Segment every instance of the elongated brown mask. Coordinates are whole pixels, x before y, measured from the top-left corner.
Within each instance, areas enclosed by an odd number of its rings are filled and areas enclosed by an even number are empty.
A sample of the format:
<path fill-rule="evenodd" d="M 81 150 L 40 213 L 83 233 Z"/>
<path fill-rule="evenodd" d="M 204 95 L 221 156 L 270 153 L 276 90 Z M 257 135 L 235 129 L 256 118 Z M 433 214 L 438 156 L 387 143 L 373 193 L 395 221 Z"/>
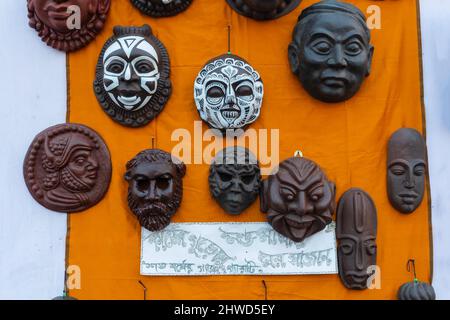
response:
<path fill-rule="evenodd" d="M 423 200 L 425 185 L 425 175 L 427 166 L 426 159 L 426 147 L 425 142 L 422 136 L 417 130 L 409 128 L 403 128 L 396 131 L 391 137 L 388 144 L 387 175 L 387 184 L 389 200 L 392 206 L 402 213 L 409 214 L 416 210 Z"/>
<path fill-rule="evenodd" d="M 319 231 L 323 230 L 328 224 L 332 222 L 332 217 L 335 207 L 335 187 L 334 183 L 329 181 L 324 173 L 318 165 L 312 161 L 305 158 L 294 157 L 286 160 L 280 163 L 278 172 L 267 179 L 262 183 L 261 198 L 261 211 L 267 214 L 268 221 L 276 231 L 294 241 L 299 242 Z"/>
<path fill-rule="evenodd" d="M 29 25 L 38 31 L 39 35 L 46 44 L 56 49 L 67 52 L 75 51 L 85 46 L 94 39 L 103 28 L 110 8 L 111 0 L 27 0 Z"/>
<path fill-rule="evenodd" d="M 128 195 L 128 204 L 130 209 L 136 216 L 142 226 L 151 231 L 158 231 L 163 229 L 170 224 L 170 219 L 177 211 L 181 203 L 183 191 L 182 179 L 186 172 L 186 166 L 166 152 L 158 149 L 149 149 L 141 152 L 135 157 L 127 163 L 125 178 L 129 182 Z"/>
<path fill-rule="evenodd" d="M 344 193 L 339 202 L 337 212 L 337 230 L 338 250 L 339 272 L 341 280 L 346 287 L 350 289 L 366 289 L 368 279 L 371 274 L 368 269 L 371 265 L 376 265 L 377 248 L 376 244 L 377 228 L 377 213 L 375 205 L 372 199 L 367 193 L 360 189 L 354 188 Z"/>

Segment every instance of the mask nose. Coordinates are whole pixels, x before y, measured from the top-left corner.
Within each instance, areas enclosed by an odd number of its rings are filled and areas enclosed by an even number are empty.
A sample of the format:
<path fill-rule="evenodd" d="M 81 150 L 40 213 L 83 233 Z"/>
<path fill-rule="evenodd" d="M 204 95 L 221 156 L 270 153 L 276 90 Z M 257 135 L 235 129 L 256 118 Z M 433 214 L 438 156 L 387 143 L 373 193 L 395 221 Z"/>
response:
<path fill-rule="evenodd" d="M 232 183 L 231 185 L 230 192 L 240 193 L 241 191 L 240 185 L 240 181 L 238 177 L 233 177 L 232 181 L 230 182 Z"/>
<path fill-rule="evenodd" d="M 226 93 L 225 101 L 225 105 L 235 105 L 236 103 L 236 99 L 234 91 L 231 86 L 228 86 Z"/>
<path fill-rule="evenodd" d="M 126 67 L 125 71 L 122 76 L 122 80 L 129 81 L 135 81 L 139 78 L 138 77 L 136 73 L 132 67 L 131 64 L 128 63 Z"/>
<path fill-rule="evenodd" d="M 413 189 L 415 186 L 414 176 L 413 169 L 411 169 L 407 171 L 406 176 L 404 182 L 404 187 L 408 189 Z"/>
<path fill-rule="evenodd" d="M 150 180 L 148 191 L 146 196 L 145 199 L 151 201 L 159 200 L 160 196 L 158 191 L 156 187 L 156 180 Z"/>
<path fill-rule="evenodd" d="M 304 216 L 304 215 L 312 213 L 313 209 L 313 207 L 309 204 L 307 200 L 307 196 L 305 192 L 301 191 L 298 194 L 297 203 L 296 201 L 295 208 L 295 213 L 299 215 L 300 216 Z"/>
<path fill-rule="evenodd" d="M 365 262 L 364 255 L 364 248 L 363 243 L 361 243 L 357 246 L 356 255 L 356 269 L 359 271 L 363 271 L 364 269 Z"/>
<path fill-rule="evenodd" d="M 98 166 L 98 162 L 94 157 L 90 157 L 88 163 L 89 163 L 88 170 L 94 170 L 98 169 L 99 165 Z"/>
<path fill-rule="evenodd" d="M 347 67 L 348 65 L 347 60 L 346 62 L 345 55 L 343 49 L 344 48 L 340 45 L 336 45 L 334 49 L 333 50 L 332 55 L 328 61 L 328 65 L 334 67 L 340 68 Z"/>

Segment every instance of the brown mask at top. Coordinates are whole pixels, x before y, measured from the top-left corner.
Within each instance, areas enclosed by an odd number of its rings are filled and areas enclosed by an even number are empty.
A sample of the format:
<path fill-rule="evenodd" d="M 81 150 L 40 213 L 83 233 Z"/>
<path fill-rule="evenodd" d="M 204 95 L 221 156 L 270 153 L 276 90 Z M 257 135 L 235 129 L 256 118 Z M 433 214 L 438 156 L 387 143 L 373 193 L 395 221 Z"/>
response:
<path fill-rule="evenodd" d="M 230 6 L 241 15 L 242 15 L 258 20 L 270 20 L 278 18 L 287 14 L 296 8 L 300 4 L 301 0 L 227 0 Z"/>
<path fill-rule="evenodd" d="M 366 289 L 368 277 L 372 274 L 368 274 L 368 267 L 376 264 L 376 260 L 377 248 L 376 244 L 377 226 L 377 213 L 375 205 L 370 196 L 362 190 L 354 188 L 347 191 L 341 198 L 338 205 L 336 222 L 337 226 L 336 230 L 338 243 L 338 250 L 339 272 L 341 280 L 346 287 L 350 289 Z"/>
<path fill-rule="evenodd" d="M 131 0 L 131 3 L 143 13 L 149 16 L 154 17 L 167 17 L 177 15 L 185 10 L 189 7 L 193 0 Z"/>
<path fill-rule="evenodd" d="M 391 137 L 388 145 L 387 182 L 388 194 L 391 205 L 399 211 L 406 214 L 411 213 L 421 204 L 424 194 L 426 166 L 426 149 L 425 142 L 421 134 L 414 129 L 407 128 L 403 128 L 396 131 Z"/>
<path fill-rule="evenodd" d="M 135 157 L 127 163 L 125 178 L 129 182 L 128 195 L 128 206 L 137 217 L 141 225 L 151 231 L 158 231 L 163 229 L 169 225 L 171 217 L 175 214 L 181 203 L 183 190 L 182 179 L 186 172 L 186 166 L 166 152 L 158 149 L 149 149 L 141 152 Z"/>
<path fill-rule="evenodd" d="M 261 211 L 267 214 L 268 221 L 276 231 L 292 240 L 296 242 L 301 242 L 306 238 L 324 229 L 328 224 L 332 222 L 332 217 L 335 207 L 335 184 L 329 181 L 324 173 L 318 165 L 312 161 L 305 158 L 294 157 L 286 160 L 280 163 L 278 172 L 263 182 L 261 193 Z"/>
<path fill-rule="evenodd" d="M 111 0 L 27 0 L 28 8 L 29 25 L 38 31 L 41 38 L 48 45 L 56 49 L 67 52 L 74 51 L 86 46 L 103 28 L 110 6 Z"/>

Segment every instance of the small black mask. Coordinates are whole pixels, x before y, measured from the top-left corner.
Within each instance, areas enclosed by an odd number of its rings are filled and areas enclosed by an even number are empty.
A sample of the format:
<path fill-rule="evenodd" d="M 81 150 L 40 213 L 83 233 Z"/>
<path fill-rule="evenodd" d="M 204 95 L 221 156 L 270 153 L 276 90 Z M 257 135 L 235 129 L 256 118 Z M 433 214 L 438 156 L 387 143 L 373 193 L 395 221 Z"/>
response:
<path fill-rule="evenodd" d="M 209 181 L 210 191 L 213 197 L 226 212 L 233 215 L 237 215 L 241 213 L 251 205 L 256 199 L 258 195 L 260 187 L 261 179 L 259 164 L 255 157 L 248 149 L 231 147 L 223 150 L 217 154 L 210 167 Z"/>

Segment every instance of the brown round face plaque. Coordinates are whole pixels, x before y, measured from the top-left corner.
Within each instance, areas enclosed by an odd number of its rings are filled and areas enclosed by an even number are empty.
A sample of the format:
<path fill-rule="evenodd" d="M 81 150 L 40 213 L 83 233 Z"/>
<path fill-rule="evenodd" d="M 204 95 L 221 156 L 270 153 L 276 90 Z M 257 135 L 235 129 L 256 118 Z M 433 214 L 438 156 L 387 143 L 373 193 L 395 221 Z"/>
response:
<path fill-rule="evenodd" d="M 110 8 L 111 0 L 27 0 L 29 25 L 37 31 L 44 42 L 48 45 L 56 49 L 67 52 L 75 51 L 85 46 L 95 38 L 98 33 L 102 30 L 108 13 Z"/>
<path fill-rule="evenodd" d="M 35 200 L 48 209 L 65 213 L 79 212 L 93 206 L 101 200 L 109 187 L 111 176 L 111 162 L 109 150 L 100 136 L 93 130 L 83 125 L 77 124 L 61 124 L 49 128 L 43 131 L 36 136 L 29 148 L 24 161 L 24 176 L 27 187 Z"/>

